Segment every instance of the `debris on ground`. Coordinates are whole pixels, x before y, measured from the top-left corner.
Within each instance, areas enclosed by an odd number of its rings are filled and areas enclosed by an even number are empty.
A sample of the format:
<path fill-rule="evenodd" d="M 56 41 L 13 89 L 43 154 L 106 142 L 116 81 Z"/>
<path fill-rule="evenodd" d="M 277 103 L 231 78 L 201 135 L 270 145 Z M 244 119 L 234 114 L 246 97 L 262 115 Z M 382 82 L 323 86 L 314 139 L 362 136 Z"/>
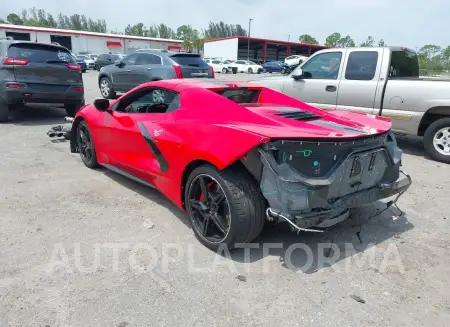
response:
<path fill-rule="evenodd" d="M 144 227 L 148 229 L 152 229 L 154 226 L 153 222 L 149 219 L 146 219 L 143 224 Z"/>
<path fill-rule="evenodd" d="M 356 301 L 360 303 L 364 304 L 366 303 L 364 299 L 363 300 L 360 296 L 354 295 L 349 296 Z"/>
<path fill-rule="evenodd" d="M 244 282 L 248 281 L 247 280 L 246 276 L 240 275 L 239 274 L 236 278 L 240 281 Z"/>

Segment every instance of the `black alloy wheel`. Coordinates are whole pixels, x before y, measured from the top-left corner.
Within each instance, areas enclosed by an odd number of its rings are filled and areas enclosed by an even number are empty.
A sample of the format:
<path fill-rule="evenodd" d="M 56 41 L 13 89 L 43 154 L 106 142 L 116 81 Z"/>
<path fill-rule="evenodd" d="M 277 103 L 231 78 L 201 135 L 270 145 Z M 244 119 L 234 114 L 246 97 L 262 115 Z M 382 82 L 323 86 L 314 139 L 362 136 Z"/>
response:
<path fill-rule="evenodd" d="M 230 250 L 241 244 L 251 242 L 261 233 L 265 220 L 266 202 L 255 180 L 243 166 L 236 164 L 220 171 L 212 165 L 207 164 L 198 167 L 192 171 L 184 187 L 184 202 L 194 234 L 201 243 L 212 250 L 220 250 L 224 244 Z"/>
<path fill-rule="evenodd" d="M 221 243 L 227 236 L 230 230 L 230 206 L 224 191 L 217 181 L 212 176 L 205 174 L 199 174 L 192 181 L 189 188 L 187 208 L 190 213 L 192 224 L 196 231 L 202 238 L 209 243 Z"/>
<path fill-rule="evenodd" d="M 77 147 L 81 158 L 83 162 L 87 167 L 91 168 L 95 168 L 99 166 L 97 160 L 95 148 L 90 130 L 86 122 L 82 120 L 77 127 L 76 135 Z"/>

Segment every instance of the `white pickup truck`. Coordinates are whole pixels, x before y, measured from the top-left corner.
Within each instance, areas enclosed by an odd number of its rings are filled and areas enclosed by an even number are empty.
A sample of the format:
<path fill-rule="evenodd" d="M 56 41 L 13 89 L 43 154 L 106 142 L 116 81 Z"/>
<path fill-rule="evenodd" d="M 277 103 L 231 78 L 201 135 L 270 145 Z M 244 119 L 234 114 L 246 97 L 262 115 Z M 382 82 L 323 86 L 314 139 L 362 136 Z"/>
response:
<path fill-rule="evenodd" d="M 252 82 L 275 89 L 316 107 L 328 110 L 346 110 L 389 117 L 392 121 L 392 129 L 396 134 L 423 136 L 425 151 L 435 160 L 450 164 L 450 80 L 419 78 L 419 68 L 417 54 L 410 49 L 399 47 L 382 47 L 378 48 L 337 48 L 322 50 L 315 53 L 287 76 L 276 76 L 259 79 Z"/>

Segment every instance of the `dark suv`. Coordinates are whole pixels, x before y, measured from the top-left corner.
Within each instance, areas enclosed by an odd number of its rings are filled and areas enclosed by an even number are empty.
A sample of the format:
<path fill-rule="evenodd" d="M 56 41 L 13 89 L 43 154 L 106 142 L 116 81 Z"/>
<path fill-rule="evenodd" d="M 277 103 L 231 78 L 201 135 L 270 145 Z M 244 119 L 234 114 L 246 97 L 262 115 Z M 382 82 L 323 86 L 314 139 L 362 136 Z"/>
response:
<path fill-rule="evenodd" d="M 123 55 L 115 54 L 102 54 L 97 57 L 97 58 L 94 65 L 94 69 L 98 71 L 103 67 L 109 65 L 110 65 L 123 58 L 124 57 Z"/>
<path fill-rule="evenodd" d="M 106 66 L 101 69 L 99 75 L 99 85 L 101 93 L 104 98 L 110 99 L 115 97 L 117 92 L 126 92 L 141 84 L 151 81 L 167 79 L 184 78 L 214 78 L 214 70 L 197 54 L 181 52 L 171 52 L 164 50 L 140 50 L 137 52 L 133 53 L 118 61 L 113 65 Z"/>
<path fill-rule="evenodd" d="M 7 121 L 11 110 L 28 104 L 36 103 L 58 105 L 63 105 L 68 115 L 73 116 L 84 103 L 84 90 L 81 69 L 68 50 L 64 47 L 56 45 L 25 41 L 18 41 L 3 39 L 0 43 L 0 121 Z"/>

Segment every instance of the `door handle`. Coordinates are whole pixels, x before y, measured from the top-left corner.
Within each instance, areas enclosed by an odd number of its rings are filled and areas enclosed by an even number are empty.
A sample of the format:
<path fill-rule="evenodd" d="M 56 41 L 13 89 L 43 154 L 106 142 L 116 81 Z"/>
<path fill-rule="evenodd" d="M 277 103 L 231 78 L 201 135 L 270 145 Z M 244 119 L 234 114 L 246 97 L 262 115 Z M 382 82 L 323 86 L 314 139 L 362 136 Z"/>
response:
<path fill-rule="evenodd" d="M 326 86 L 325 90 L 328 92 L 335 92 L 337 90 L 336 86 L 331 85 L 327 85 L 329 86 Z"/>
<path fill-rule="evenodd" d="M 127 72 L 131 72 L 131 70 L 126 70 Z"/>
<path fill-rule="evenodd" d="M 147 70 L 151 70 L 153 69 L 149 67 L 148 69 L 147 67 Z"/>

